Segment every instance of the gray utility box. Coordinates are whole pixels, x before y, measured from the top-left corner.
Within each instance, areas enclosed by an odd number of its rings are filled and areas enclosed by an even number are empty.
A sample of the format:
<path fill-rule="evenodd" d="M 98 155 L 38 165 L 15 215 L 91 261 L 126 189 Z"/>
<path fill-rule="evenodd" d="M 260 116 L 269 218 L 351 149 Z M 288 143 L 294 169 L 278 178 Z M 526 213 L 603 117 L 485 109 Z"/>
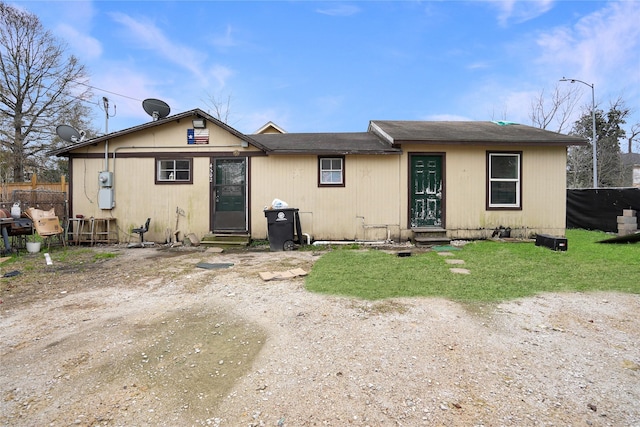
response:
<path fill-rule="evenodd" d="M 98 205 L 99 209 L 105 210 L 109 210 L 113 209 L 115 205 L 114 196 L 114 192 L 112 187 L 105 187 L 99 189 L 98 196 Z"/>
<path fill-rule="evenodd" d="M 567 240 L 565 237 L 561 237 L 544 234 L 537 234 L 536 239 L 535 246 L 543 246 L 551 249 L 557 251 L 567 251 Z"/>

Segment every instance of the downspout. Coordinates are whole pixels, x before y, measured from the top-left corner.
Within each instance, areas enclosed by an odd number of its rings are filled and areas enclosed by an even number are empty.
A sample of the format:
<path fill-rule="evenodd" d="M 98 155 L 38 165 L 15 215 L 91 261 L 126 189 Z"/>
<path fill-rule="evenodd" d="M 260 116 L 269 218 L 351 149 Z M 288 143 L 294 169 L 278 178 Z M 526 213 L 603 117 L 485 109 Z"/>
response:
<path fill-rule="evenodd" d="M 108 98 L 104 97 L 103 98 L 102 97 L 105 114 L 105 135 L 108 135 L 109 133 L 108 118 L 109 120 L 109 102 Z M 109 166 L 108 157 L 108 151 L 109 141 L 107 138 L 105 141 L 105 164 L 104 171 L 109 171 L 108 164 Z"/>
<path fill-rule="evenodd" d="M 314 241 L 313 246 L 324 245 L 347 245 L 351 244 L 366 245 L 382 245 L 389 244 L 389 241 L 361 241 L 357 240 L 349 241 L 334 241 L 328 240 L 330 241 Z"/>

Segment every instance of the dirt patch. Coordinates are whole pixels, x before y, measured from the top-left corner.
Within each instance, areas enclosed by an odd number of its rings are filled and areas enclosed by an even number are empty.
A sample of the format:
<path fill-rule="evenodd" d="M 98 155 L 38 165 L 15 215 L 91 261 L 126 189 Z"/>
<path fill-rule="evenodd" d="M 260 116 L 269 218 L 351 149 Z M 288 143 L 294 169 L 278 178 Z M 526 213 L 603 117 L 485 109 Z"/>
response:
<path fill-rule="evenodd" d="M 22 274 L 1 280 L 0 425 L 33 425 L 300 426 L 457 425 L 619 425 L 640 426 L 640 296 L 619 294 L 548 294 L 501 304 L 463 305 L 440 299 L 412 298 L 370 302 L 308 293 L 301 278 L 263 282 L 257 273 L 300 268 L 309 271 L 320 253 L 298 251 L 277 253 L 245 251 L 217 254 L 193 250 L 126 249 L 119 246 L 52 252 L 54 266 L 46 266 L 42 254 L 22 256 L 17 263 L 2 266 L 2 272 L 17 270 Z M 199 263 L 233 263 L 226 269 L 201 269 Z"/>

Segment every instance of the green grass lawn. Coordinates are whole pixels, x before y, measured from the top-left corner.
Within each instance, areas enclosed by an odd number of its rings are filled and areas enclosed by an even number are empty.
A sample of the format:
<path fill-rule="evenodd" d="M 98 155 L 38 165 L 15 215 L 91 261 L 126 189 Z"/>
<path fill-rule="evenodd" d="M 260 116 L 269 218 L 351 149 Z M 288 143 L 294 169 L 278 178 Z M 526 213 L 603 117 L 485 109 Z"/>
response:
<path fill-rule="evenodd" d="M 402 257 L 374 249 L 335 249 L 322 256 L 315 264 L 306 280 L 307 289 L 314 292 L 350 296 L 371 300 L 395 297 L 440 297 L 464 302 L 498 301 L 528 296 L 542 292 L 601 291 L 616 291 L 640 294 L 640 243 L 630 244 L 600 244 L 595 242 L 612 236 L 603 233 L 580 230 L 567 230 L 568 252 L 558 252 L 530 243 L 513 243 L 490 241 L 477 241 L 468 244 L 448 257 L 441 256 L 434 251 Z M 470 274 L 455 274 L 450 271 L 451 267 L 460 267 L 470 270 Z M 446 263 L 445 258 L 464 260 L 465 265 L 451 265 Z"/>

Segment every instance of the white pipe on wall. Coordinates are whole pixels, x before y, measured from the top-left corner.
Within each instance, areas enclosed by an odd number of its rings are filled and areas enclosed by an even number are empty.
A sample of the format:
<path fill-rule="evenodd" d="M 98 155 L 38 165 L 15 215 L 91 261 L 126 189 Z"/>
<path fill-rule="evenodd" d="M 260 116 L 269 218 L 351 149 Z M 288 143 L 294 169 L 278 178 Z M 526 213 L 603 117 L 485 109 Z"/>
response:
<path fill-rule="evenodd" d="M 307 245 L 311 245 L 311 238 L 310 234 L 306 233 L 302 233 L 302 235 L 306 237 L 307 241 Z"/>
<path fill-rule="evenodd" d="M 388 244 L 388 241 L 361 241 L 356 240 L 352 241 L 314 241 L 313 246 L 328 245 L 346 245 L 350 244 L 369 245 L 381 245 Z"/>

